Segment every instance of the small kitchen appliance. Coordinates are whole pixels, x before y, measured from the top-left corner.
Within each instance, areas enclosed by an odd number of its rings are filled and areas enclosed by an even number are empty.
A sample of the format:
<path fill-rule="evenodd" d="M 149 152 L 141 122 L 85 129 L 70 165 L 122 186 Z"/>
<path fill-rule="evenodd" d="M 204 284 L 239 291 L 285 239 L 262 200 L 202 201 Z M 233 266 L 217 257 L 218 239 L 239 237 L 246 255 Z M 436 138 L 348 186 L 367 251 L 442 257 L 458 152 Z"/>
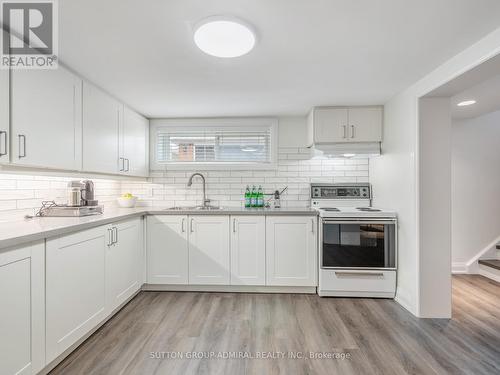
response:
<path fill-rule="evenodd" d="M 311 184 L 311 207 L 317 209 L 320 217 L 319 224 L 319 283 L 318 294 L 322 296 L 367 297 L 394 298 L 396 287 L 397 257 L 397 217 L 395 212 L 389 210 L 371 207 L 372 197 L 370 184 Z"/>
<path fill-rule="evenodd" d="M 42 206 L 37 215 L 38 216 L 69 217 L 77 217 L 101 214 L 103 213 L 103 206 L 98 205 L 98 201 L 95 200 L 94 191 L 94 183 L 90 180 L 85 180 L 83 181 L 72 181 L 68 183 L 68 199 L 67 204 L 63 205 L 56 204 L 55 202 L 43 202 Z"/>

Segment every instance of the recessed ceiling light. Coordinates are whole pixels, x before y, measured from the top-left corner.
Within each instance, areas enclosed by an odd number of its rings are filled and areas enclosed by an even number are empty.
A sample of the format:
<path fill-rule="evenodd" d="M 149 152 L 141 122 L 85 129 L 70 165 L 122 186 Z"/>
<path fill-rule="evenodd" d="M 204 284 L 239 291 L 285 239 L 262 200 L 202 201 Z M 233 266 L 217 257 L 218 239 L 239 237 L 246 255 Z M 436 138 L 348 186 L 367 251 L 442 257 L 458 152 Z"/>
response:
<path fill-rule="evenodd" d="M 356 154 L 350 153 L 347 153 L 343 154 L 343 157 L 346 158 L 352 158 L 356 156 Z"/>
<path fill-rule="evenodd" d="M 461 107 L 466 106 L 472 105 L 476 103 L 476 100 L 465 100 L 467 101 L 463 101 L 457 104 L 457 106 Z"/>
<path fill-rule="evenodd" d="M 232 58 L 244 55 L 251 51 L 255 45 L 256 41 L 256 36 L 252 27 L 243 21 L 233 17 L 221 16 L 212 16 L 201 21 L 195 26 L 194 35 L 194 42 L 202 51 L 210 55 L 223 58 Z"/>

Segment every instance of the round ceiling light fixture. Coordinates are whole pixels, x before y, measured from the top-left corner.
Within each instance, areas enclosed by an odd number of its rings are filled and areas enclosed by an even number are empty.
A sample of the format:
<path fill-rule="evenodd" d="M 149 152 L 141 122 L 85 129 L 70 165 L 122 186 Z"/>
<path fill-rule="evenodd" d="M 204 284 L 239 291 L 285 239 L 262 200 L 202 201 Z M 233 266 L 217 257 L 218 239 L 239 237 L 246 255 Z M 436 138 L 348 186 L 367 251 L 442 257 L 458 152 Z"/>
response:
<path fill-rule="evenodd" d="M 204 19 L 195 25 L 194 32 L 194 43 L 204 52 L 212 56 L 223 58 L 232 58 L 241 56 L 246 54 L 254 48 L 256 41 L 256 35 L 254 30 L 250 25 L 243 21 L 233 17 L 225 16 L 214 16 Z"/>
<path fill-rule="evenodd" d="M 467 101 L 463 101 L 457 104 L 457 106 L 462 107 L 471 105 L 476 104 L 476 100 L 465 100 Z"/>

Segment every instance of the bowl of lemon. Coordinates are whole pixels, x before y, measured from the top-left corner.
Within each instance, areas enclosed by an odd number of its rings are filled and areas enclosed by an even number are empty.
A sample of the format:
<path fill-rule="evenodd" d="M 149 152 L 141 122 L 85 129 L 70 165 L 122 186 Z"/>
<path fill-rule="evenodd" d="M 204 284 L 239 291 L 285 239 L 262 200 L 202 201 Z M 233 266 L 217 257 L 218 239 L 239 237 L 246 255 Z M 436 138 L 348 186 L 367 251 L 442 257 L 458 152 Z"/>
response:
<path fill-rule="evenodd" d="M 132 208 L 136 205 L 138 198 L 134 196 L 130 193 L 124 193 L 119 197 L 117 198 L 117 202 L 120 207 L 127 208 Z"/>

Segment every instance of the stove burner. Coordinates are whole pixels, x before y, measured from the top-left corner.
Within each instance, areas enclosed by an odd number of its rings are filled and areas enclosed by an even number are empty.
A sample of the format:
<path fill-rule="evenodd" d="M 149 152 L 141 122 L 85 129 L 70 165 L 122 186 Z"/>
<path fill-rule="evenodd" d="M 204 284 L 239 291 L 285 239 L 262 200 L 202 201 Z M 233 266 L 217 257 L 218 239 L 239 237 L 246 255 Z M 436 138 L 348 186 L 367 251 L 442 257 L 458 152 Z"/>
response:
<path fill-rule="evenodd" d="M 378 209 L 377 209 L 369 207 L 360 207 L 355 209 L 357 209 L 357 210 L 365 212 L 379 212 L 382 210 Z"/>
<path fill-rule="evenodd" d="M 339 212 L 341 211 L 337 208 L 321 208 L 321 210 L 326 211 L 335 212 Z"/>

